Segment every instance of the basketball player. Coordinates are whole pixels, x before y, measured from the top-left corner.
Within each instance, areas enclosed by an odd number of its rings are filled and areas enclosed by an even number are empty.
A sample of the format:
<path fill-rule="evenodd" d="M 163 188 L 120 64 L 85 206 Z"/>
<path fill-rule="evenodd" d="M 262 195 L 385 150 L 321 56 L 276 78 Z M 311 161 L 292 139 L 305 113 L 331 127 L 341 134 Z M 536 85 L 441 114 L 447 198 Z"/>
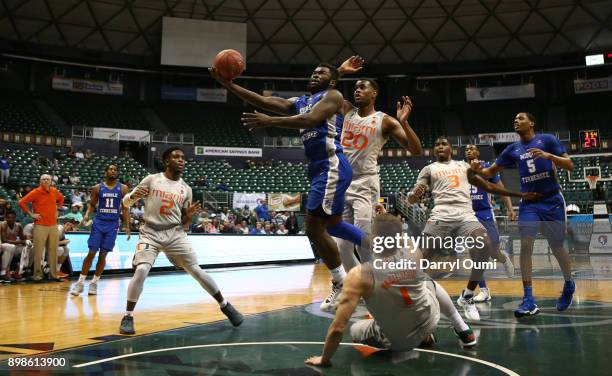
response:
<path fill-rule="evenodd" d="M 2 251 L 0 277 L 0 281 L 7 283 L 14 282 L 9 273 L 11 262 L 15 256 L 21 256 L 26 249 L 26 241 L 21 224 L 16 222 L 16 213 L 9 209 L 5 214 L 5 221 L 0 223 L 0 250 Z M 23 269 L 21 266 L 15 276 L 15 280 L 20 280 Z"/>
<path fill-rule="evenodd" d="M 514 266 L 509 256 L 503 253 L 499 250 L 500 240 L 494 213 L 491 204 L 489 194 L 477 186 L 471 186 L 471 193 L 472 207 L 479 222 L 484 226 L 491 241 L 492 250 L 495 255 L 494 258 L 502 262 L 508 277 L 511 278 L 514 276 Z M 475 303 L 490 301 L 492 296 L 484 278 L 479 283 L 480 292 L 474 298 Z M 474 160 L 479 160 L 480 152 L 477 146 L 469 143 L 465 148 L 465 156 L 468 163 Z M 512 206 L 512 202 L 508 196 L 501 196 L 510 220 L 516 220 L 516 214 Z M 487 179 L 490 183 L 495 184 L 503 188 L 505 188 L 498 173 L 491 178 Z M 483 162 L 483 167 L 489 167 L 488 162 Z"/>
<path fill-rule="evenodd" d="M 373 253 L 372 260 L 356 266 L 348 273 L 335 317 L 328 330 L 322 355 L 309 358 L 304 362 L 310 365 L 327 367 L 332 365 L 331 360 L 341 341 L 349 321 L 358 304 L 361 297 L 365 298 L 366 306 L 373 318 L 358 321 L 350 327 L 350 333 L 353 341 L 378 348 L 401 351 L 408 351 L 420 345 L 429 346 L 434 342 L 433 332 L 439 320 L 441 312 L 446 315 L 441 306 L 454 308 L 453 303 L 444 288 L 418 269 L 421 251 L 398 248 L 394 245 L 377 254 Z M 402 233 L 401 222 L 398 217 L 383 212 L 373 219 L 372 228 L 374 236 L 393 237 Z M 477 340 L 473 332 L 457 313 L 457 321 L 453 321 L 454 330 L 460 340 L 461 345 L 466 348 L 476 346 Z M 385 267 L 382 261 L 399 264 L 409 261 L 416 263 L 414 268 L 395 268 Z"/>
<path fill-rule="evenodd" d="M 531 316 L 540 312 L 532 293 L 532 255 L 535 238 L 539 231 L 546 239 L 564 275 L 565 284 L 556 305 L 557 311 L 565 311 L 571 304 L 576 285 L 571 276 L 571 263 L 568 252 L 563 246 L 566 230 L 565 203 L 557 179 L 556 166 L 572 172 L 574 166 L 564 147 L 555 136 L 548 134 L 536 134 L 534 129 L 536 120 L 534 114 L 522 112 L 517 114 L 514 120 L 514 128 L 521 140 L 509 145 L 498 157 L 494 164 L 487 168 L 482 168 L 479 161 L 472 161 L 472 169 L 487 177 L 493 176 L 504 168 L 518 166 L 522 191 L 532 191 L 540 193 L 543 197 L 542 201 L 534 202 L 521 201 L 519 208 L 519 228 L 521 236 L 520 266 L 523 280 L 524 297 L 522 302 L 514 312 L 516 317 Z"/>
<path fill-rule="evenodd" d="M 86 278 L 97 252 L 99 251 L 98 262 L 91 282 L 88 287 L 88 295 L 97 295 L 97 283 L 100 278 L 105 266 L 107 253 L 113 251 L 120 223 L 120 210 L 123 217 L 123 221 L 126 231 L 128 241 L 131 235 L 129 209 L 121 204 L 122 198 L 129 192 L 128 186 L 117 182 L 118 168 L 114 163 L 105 167 L 105 181 L 92 187 L 91 192 L 91 198 L 89 202 L 87 211 L 82 221 L 82 225 L 87 225 L 91 214 L 96 211 L 88 243 L 89 251 L 83 263 L 78 282 L 74 286 L 71 293 L 74 297 L 83 292 Z"/>
<path fill-rule="evenodd" d="M 437 157 L 437 161 L 423 168 L 419 174 L 415 186 L 408 196 L 409 203 L 413 204 L 420 200 L 428 188 L 431 192 L 434 200 L 434 207 L 423 231 L 425 238 L 436 239 L 443 239 L 449 236 L 454 236 L 455 242 L 461 240 L 464 246 L 469 249 L 471 259 L 476 262 L 483 262 L 488 260 L 493 254 L 491 242 L 484 227 L 475 216 L 470 195 L 471 185 L 479 187 L 487 192 L 529 199 L 537 199 L 538 195 L 533 193 L 526 193 L 512 192 L 484 180 L 475 173 L 465 161 L 451 160 L 452 148 L 448 137 L 442 136 L 436 139 L 434 151 Z M 470 279 L 460 297 L 458 303 L 463 306 L 466 318 L 476 321 L 481 319 L 473 298 L 475 289 L 482 277 L 484 270 L 476 267 L 471 269 Z M 431 258 L 434 247 L 426 244 L 421 246 L 427 258 Z M 471 246 L 466 242 L 472 238 Z"/>
<path fill-rule="evenodd" d="M 380 196 L 380 188 L 377 159 L 379 153 L 390 136 L 413 155 L 418 155 L 422 153 L 422 148 L 419 138 L 410 126 L 407 120 L 412 110 L 412 103 L 409 97 L 403 97 L 403 104 L 397 103 L 397 119 L 374 109 L 375 101 L 379 91 L 378 83 L 369 79 L 360 79 L 355 83 L 354 98 L 355 106 L 345 100 L 345 116 L 342 133 L 342 145 L 344 153 L 349 161 L 353 172 L 353 179 L 346 193 L 343 219 L 347 222 L 353 224 L 367 233 L 371 233 L 371 225 L 373 208 Z M 337 239 L 340 255 L 344 268 L 348 271 L 358 263 L 354 253 L 354 245 L 350 242 L 343 239 Z M 358 252 L 361 262 L 369 261 L 370 255 L 357 247 Z"/>
<path fill-rule="evenodd" d="M 162 156 L 165 172 L 149 175 L 143 179 L 133 191 L 124 196 L 123 203 L 126 207 L 130 207 L 140 199 L 145 199 L 144 218 L 145 223 L 141 228 L 138 243 L 133 261 L 135 272 L 129 285 L 126 312 L 121 322 L 120 334 L 134 334 L 133 311 L 143 288 L 144 282 L 159 253 L 163 251 L 174 265 L 182 268 L 188 273 L 219 303 L 221 310 L 235 327 L 243 323 L 243 317 L 222 295 L 213 279 L 199 267 L 196 254 L 193 250 L 182 227 L 191 222 L 193 216 L 201 210 L 200 201 L 192 202 L 192 190 L 181 178 L 185 165 L 184 151 L 179 147 L 175 146 L 166 150 Z"/>
<path fill-rule="evenodd" d="M 311 75 L 307 88 L 311 95 L 288 99 L 276 97 L 265 97 L 241 87 L 220 77 L 214 68 L 209 69 L 212 76 L 231 92 L 250 104 L 271 112 L 283 115 L 283 117 L 273 117 L 257 112 L 243 114 L 242 121 L 250 130 L 268 127 L 277 127 L 301 130 L 301 137 L 309 164 L 308 176 L 310 181 L 310 191 L 308 196 L 305 226 L 306 234 L 332 274 L 332 290 L 327 298 L 321 303 L 321 311 L 331 311 L 336 304 L 336 299 L 342 288 L 342 282 L 346 274 L 341 262 L 337 246 L 331 235 L 348 240 L 357 245 L 361 245 L 365 234 L 357 227 L 342 221 L 345 193 L 352 179 L 352 173 L 350 165 L 343 153 L 340 139 L 344 115 L 344 100 L 342 95 L 335 87 L 339 74 L 337 67 L 321 62 Z"/>

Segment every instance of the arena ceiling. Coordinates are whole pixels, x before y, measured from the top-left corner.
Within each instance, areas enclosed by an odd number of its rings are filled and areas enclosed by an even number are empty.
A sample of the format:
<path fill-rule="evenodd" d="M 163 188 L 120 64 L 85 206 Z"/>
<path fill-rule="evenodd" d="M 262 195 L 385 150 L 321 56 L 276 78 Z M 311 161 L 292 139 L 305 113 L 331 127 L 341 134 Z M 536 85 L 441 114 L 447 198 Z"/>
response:
<path fill-rule="evenodd" d="M 361 54 L 371 63 L 397 64 L 465 61 L 605 51 L 612 48 L 612 1 L 563 0 L 215 0 L 0 0 L 0 38 L 52 45 L 148 56 L 160 56 L 162 16 L 248 23 L 248 61 L 252 63 L 270 63 L 309 64 L 321 61 L 337 61 L 355 53 Z"/>

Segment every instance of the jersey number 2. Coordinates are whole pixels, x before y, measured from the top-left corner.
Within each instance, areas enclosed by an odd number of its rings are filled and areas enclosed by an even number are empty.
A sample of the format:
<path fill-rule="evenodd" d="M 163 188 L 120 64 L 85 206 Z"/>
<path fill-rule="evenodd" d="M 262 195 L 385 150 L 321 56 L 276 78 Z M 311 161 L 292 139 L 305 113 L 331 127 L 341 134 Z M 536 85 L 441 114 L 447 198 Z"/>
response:
<path fill-rule="evenodd" d="M 369 140 L 367 136 L 363 134 L 359 134 L 355 135 L 352 131 L 345 131 L 342 140 L 342 146 L 346 148 L 353 148 L 357 150 L 362 150 L 366 148 L 369 142 Z"/>
<path fill-rule="evenodd" d="M 163 215 L 166 216 L 171 214 L 166 210 L 172 209 L 174 206 L 174 201 L 166 199 L 162 199 L 163 204 L 165 204 L 160 207 L 160 212 L 159 210 L 160 215 Z"/>

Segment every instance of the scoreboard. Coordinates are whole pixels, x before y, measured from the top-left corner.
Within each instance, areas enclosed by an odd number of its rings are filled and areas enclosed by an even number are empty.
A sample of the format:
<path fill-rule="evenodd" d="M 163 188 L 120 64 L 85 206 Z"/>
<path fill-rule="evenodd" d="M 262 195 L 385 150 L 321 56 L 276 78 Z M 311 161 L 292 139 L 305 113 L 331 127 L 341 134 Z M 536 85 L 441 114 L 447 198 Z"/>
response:
<path fill-rule="evenodd" d="M 600 149 L 600 135 L 599 130 L 579 130 L 579 137 L 581 148 L 584 151 L 594 149 Z"/>

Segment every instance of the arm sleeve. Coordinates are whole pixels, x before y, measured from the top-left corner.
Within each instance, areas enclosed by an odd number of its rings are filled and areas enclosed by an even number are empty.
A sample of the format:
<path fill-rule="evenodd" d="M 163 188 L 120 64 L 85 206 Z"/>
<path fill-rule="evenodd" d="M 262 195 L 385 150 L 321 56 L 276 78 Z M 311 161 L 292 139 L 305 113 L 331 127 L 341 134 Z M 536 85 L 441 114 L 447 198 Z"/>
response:
<path fill-rule="evenodd" d="M 34 199 L 35 191 L 33 190 L 30 192 L 20 200 L 19 200 L 18 204 L 24 213 L 29 214 L 30 214 L 30 210 L 27 205 L 27 203 L 31 203 Z"/>
<path fill-rule="evenodd" d="M 431 171 L 430 166 L 425 166 L 420 172 L 416 180 L 416 181 L 415 185 L 419 184 L 423 184 L 429 187 L 430 186 L 431 178 Z"/>
<path fill-rule="evenodd" d="M 495 162 L 498 166 L 505 168 L 507 168 L 512 167 L 515 163 L 514 158 L 513 158 L 511 153 L 512 149 L 514 146 L 514 144 L 511 144 L 498 156 Z"/>
<path fill-rule="evenodd" d="M 64 201 L 65 199 L 61 192 L 58 190 L 56 190 L 56 196 L 59 208 L 60 206 L 61 208 L 64 204 Z"/>

